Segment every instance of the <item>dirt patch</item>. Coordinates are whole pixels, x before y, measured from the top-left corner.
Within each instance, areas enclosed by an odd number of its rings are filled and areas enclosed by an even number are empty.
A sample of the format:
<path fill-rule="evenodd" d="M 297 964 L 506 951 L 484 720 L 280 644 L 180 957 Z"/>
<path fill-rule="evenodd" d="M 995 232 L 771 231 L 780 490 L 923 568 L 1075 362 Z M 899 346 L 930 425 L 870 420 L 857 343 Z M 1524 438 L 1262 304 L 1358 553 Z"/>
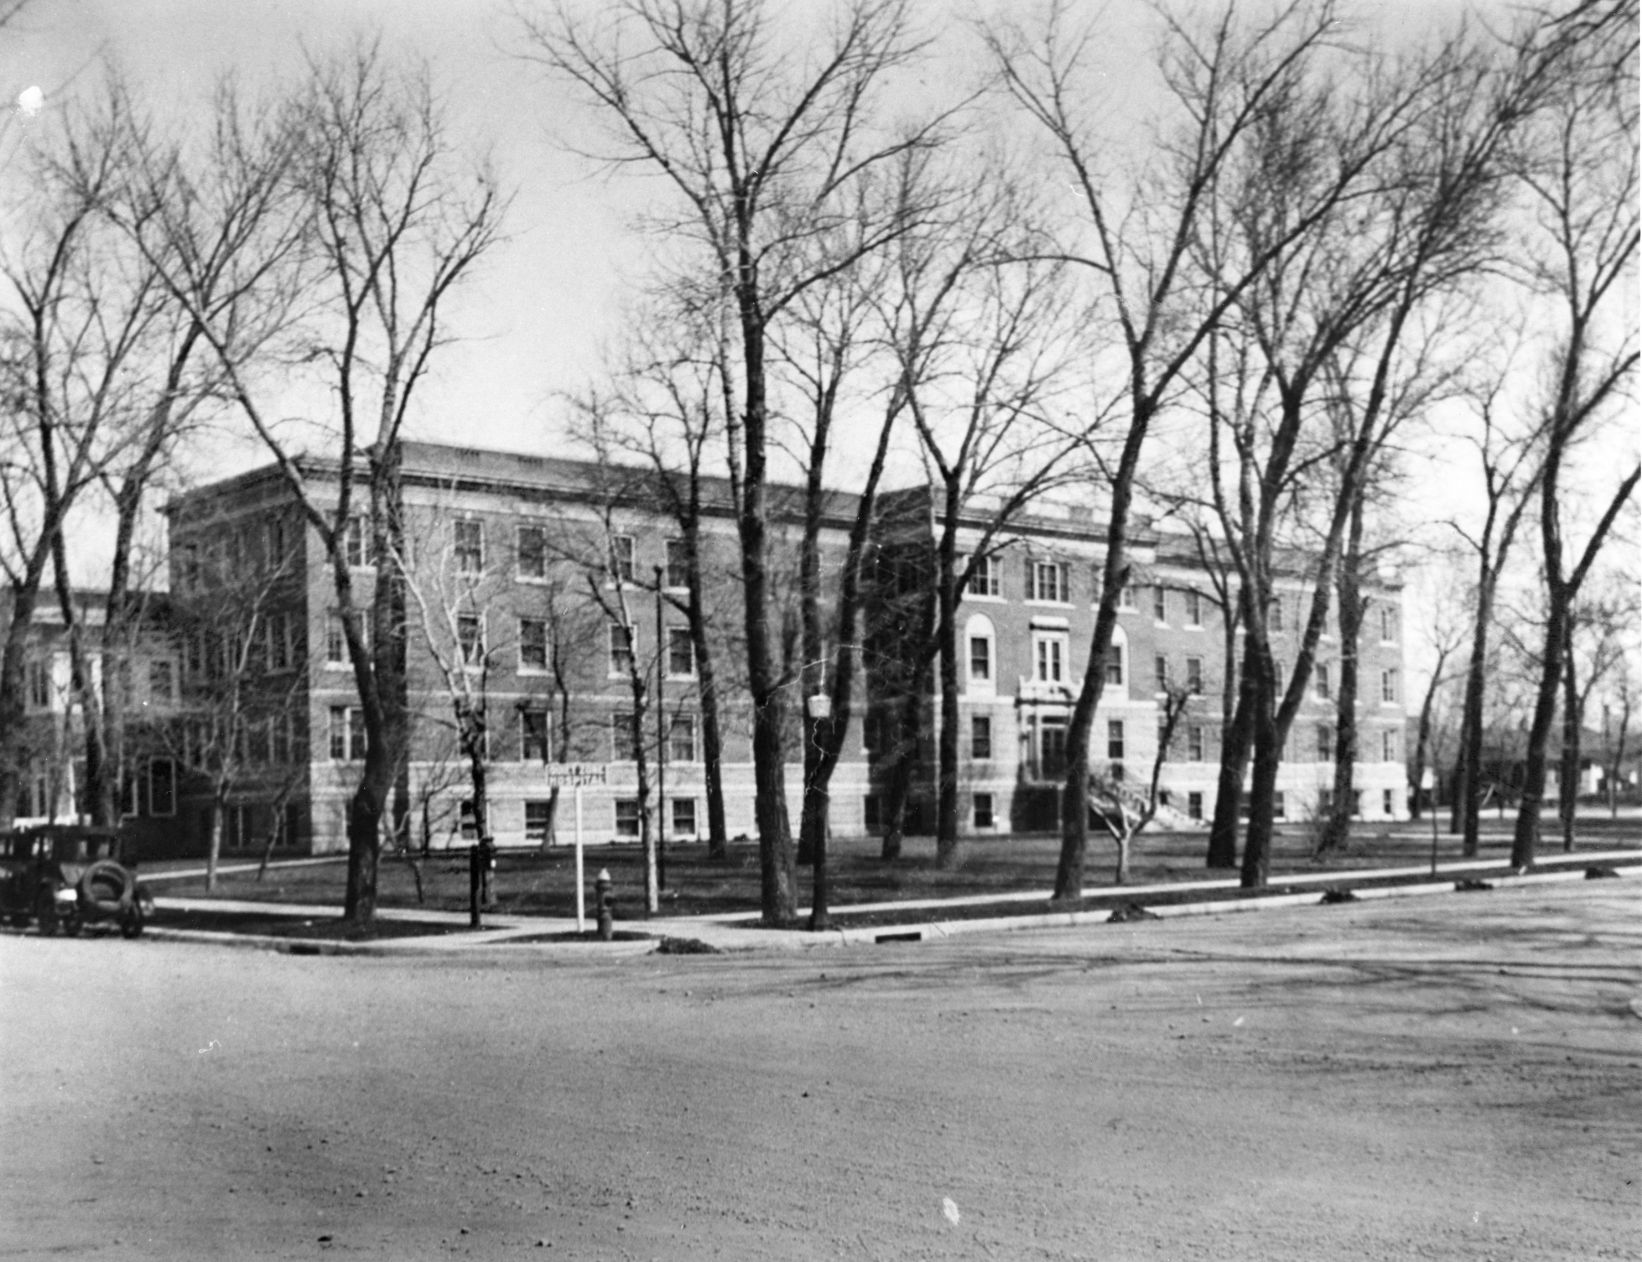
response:
<path fill-rule="evenodd" d="M 1630 1002 L 1642 994 L 1642 923 L 1629 879 L 1382 901 L 826 952 L 619 959 L 575 953 L 364 959 L 15 936 L 0 937 L 0 1133 L 8 1257 L 285 1258 L 567 1257 L 589 1262 L 643 1259 L 1216 1259 L 1231 1262 L 1635 1258 L 1642 1061 Z"/>

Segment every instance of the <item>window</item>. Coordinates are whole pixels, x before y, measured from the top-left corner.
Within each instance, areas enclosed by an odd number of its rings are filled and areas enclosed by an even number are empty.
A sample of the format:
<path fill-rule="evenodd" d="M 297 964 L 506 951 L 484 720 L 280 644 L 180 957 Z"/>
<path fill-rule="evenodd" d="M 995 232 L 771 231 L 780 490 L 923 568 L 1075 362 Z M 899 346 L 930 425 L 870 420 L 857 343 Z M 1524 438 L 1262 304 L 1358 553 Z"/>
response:
<path fill-rule="evenodd" d="M 160 757 L 149 760 L 149 801 L 150 815 L 158 817 L 173 817 L 176 813 L 176 768 L 173 759 Z"/>
<path fill-rule="evenodd" d="M 863 806 L 863 823 L 866 828 L 873 829 L 880 827 L 880 800 L 878 795 L 874 794 L 864 795 Z"/>
<path fill-rule="evenodd" d="M 977 555 L 972 559 L 969 579 L 966 592 L 973 597 L 994 598 L 1001 596 L 1001 572 L 995 558 L 989 555 Z"/>
<path fill-rule="evenodd" d="M 636 761 L 640 742 L 640 732 L 633 713 L 629 712 L 620 712 L 612 715 L 612 761 Z"/>
<path fill-rule="evenodd" d="M 1332 788 L 1320 788 L 1318 794 L 1318 813 L 1324 815 L 1332 813 L 1334 800 Z"/>
<path fill-rule="evenodd" d="M 518 578 L 525 580 L 541 580 L 547 577 L 546 531 L 542 526 L 522 525 L 517 528 L 516 543 Z"/>
<path fill-rule="evenodd" d="M 368 534 L 366 520 L 363 515 L 353 515 L 348 519 L 344 532 L 344 547 L 347 563 L 353 567 L 363 567 L 373 564 L 368 553 Z"/>
<path fill-rule="evenodd" d="M 546 670 L 548 666 L 547 639 L 547 623 L 544 619 L 521 618 L 519 622 L 519 665 L 521 670 Z"/>
<path fill-rule="evenodd" d="M 1399 622 L 1399 609 L 1395 606 L 1388 605 L 1380 608 L 1380 640 L 1385 643 L 1394 643 L 1398 640 Z"/>
<path fill-rule="evenodd" d="M 1316 731 L 1316 761 L 1325 763 L 1333 761 L 1334 753 L 1334 730 L 1332 726 L 1327 724 L 1318 724 Z"/>
<path fill-rule="evenodd" d="M 1390 788 L 1386 788 L 1382 790 L 1382 813 L 1388 817 L 1394 815 L 1395 811 L 1395 803 L 1394 790 Z"/>
<path fill-rule="evenodd" d="M 1206 746 L 1204 726 L 1199 725 L 1191 725 L 1188 729 L 1188 747 L 1189 759 L 1194 762 L 1201 762 L 1206 761 L 1205 750 Z"/>
<path fill-rule="evenodd" d="M 1353 791 L 1352 806 L 1352 814 L 1354 818 L 1360 818 L 1363 813 L 1363 791 L 1359 789 Z"/>
<path fill-rule="evenodd" d="M 694 715 L 679 714 L 672 716 L 669 724 L 668 757 L 672 763 L 687 763 L 697 761 L 696 726 Z"/>
<path fill-rule="evenodd" d="M 1167 622 L 1167 589 L 1160 584 L 1153 587 L 1153 612 L 1156 622 Z"/>
<path fill-rule="evenodd" d="M 1067 566 L 1061 562 L 1029 560 L 1028 600 L 1065 604 L 1069 599 L 1069 590 Z"/>
<path fill-rule="evenodd" d="M 992 724 L 990 716 L 976 715 L 971 717 L 971 755 L 974 760 L 981 761 L 989 760 L 993 757 L 992 740 Z"/>
<path fill-rule="evenodd" d="M 327 620 L 325 644 L 325 660 L 328 665 L 347 665 L 349 660 L 343 619 L 339 613 L 333 611 L 328 614 Z"/>
<path fill-rule="evenodd" d="M 1154 676 L 1155 692 L 1166 693 L 1169 688 L 1169 673 L 1167 656 L 1163 654 L 1157 654 L 1154 658 Z"/>
<path fill-rule="evenodd" d="M 1325 662 L 1318 662 L 1316 666 L 1315 685 L 1315 691 L 1318 698 L 1324 700 L 1332 700 L 1332 681 L 1330 664 Z"/>
<path fill-rule="evenodd" d="M 288 546 L 285 518 L 280 514 L 275 514 L 266 519 L 264 526 L 264 543 L 266 560 L 271 568 L 280 568 L 287 558 Z"/>
<path fill-rule="evenodd" d="M 609 661 L 609 673 L 613 676 L 624 676 L 630 674 L 634 667 L 635 638 L 632 628 L 618 623 L 610 623 L 608 629 Z"/>
<path fill-rule="evenodd" d="M 693 638 L 688 628 L 671 627 L 667 629 L 668 645 L 668 675 L 677 678 L 693 678 L 696 673 Z"/>
<path fill-rule="evenodd" d="M 969 641 L 969 672 L 971 684 L 978 682 L 988 682 L 992 680 L 991 640 L 984 636 L 971 635 Z"/>
<path fill-rule="evenodd" d="M 670 804 L 672 834 L 677 837 L 694 837 L 698 835 L 696 804 L 696 800 L 692 798 L 673 798 Z"/>
<path fill-rule="evenodd" d="M 482 615 L 476 613 L 458 614 L 457 623 L 457 634 L 460 657 L 464 666 L 473 667 L 482 665 L 485 655 Z"/>
<path fill-rule="evenodd" d="M 1398 700 L 1398 672 L 1396 668 L 1386 668 L 1381 673 L 1381 700 L 1383 704 L 1395 704 Z"/>
<path fill-rule="evenodd" d="M 27 695 L 29 707 L 33 709 L 51 709 L 53 689 L 52 685 L 50 661 L 36 659 L 30 661 L 27 666 Z"/>
<path fill-rule="evenodd" d="M 1389 729 L 1382 732 L 1381 753 L 1383 762 L 1394 763 L 1399 761 L 1399 733 L 1394 729 Z"/>
<path fill-rule="evenodd" d="M 1285 616 L 1284 603 L 1282 596 L 1273 596 L 1271 600 L 1269 619 L 1269 630 L 1274 633 L 1282 633 L 1285 629 L 1284 620 Z"/>
<path fill-rule="evenodd" d="M 528 762 L 547 762 L 550 758 L 548 711 L 543 707 L 528 707 L 520 710 L 520 741 L 521 759 Z"/>
<path fill-rule="evenodd" d="M 1067 637 L 1061 635 L 1037 633 L 1033 636 L 1035 672 L 1035 679 L 1041 683 L 1059 683 L 1064 680 Z"/>
<path fill-rule="evenodd" d="M 290 764 L 293 760 L 292 755 L 293 746 L 290 715 L 270 718 L 270 761 L 276 765 L 281 766 Z"/>
<path fill-rule="evenodd" d="M 1191 695 L 1201 695 L 1203 691 L 1203 659 L 1198 656 L 1191 656 L 1186 659 L 1187 673 L 1187 688 Z"/>
<path fill-rule="evenodd" d="M 289 668 L 291 661 L 290 629 L 291 625 L 290 615 L 285 613 L 269 615 L 263 624 L 264 648 L 263 656 L 270 670 L 281 671 Z"/>
<path fill-rule="evenodd" d="M 1201 791 L 1189 791 L 1187 795 L 1187 814 L 1190 819 L 1200 821 L 1203 817 L 1203 795 Z"/>
<path fill-rule="evenodd" d="M 357 707 L 333 706 L 329 710 L 329 754 L 332 761 L 356 761 L 362 759 L 365 753 L 365 735 L 362 709 Z"/>
<path fill-rule="evenodd" d="M 686 541 L 680 538 L 670 538 L 665 541 L 665 585 L 673 589 L 687 589 L 689 585 L 689 571 Z"/>
<path fill-rule="evenodd" d="M 1133 585 L 1125 582 L 1119 589 L 1117 608 L 1124 610 L 1131 610 L 1135 609 Z"/>
<path fill-rule="evenodd" d="M 478 840 L 478 827 L 476 807 L 473 799 L 463 799 L 459 806 L 459 828 L 460 836 L 465 840 Z"/>
<path fill-rule="evenodd" d="M 1105 680 L 1108 685 L 1121 688 L 1125 683 L 1125 671 L 1124 667 L 1125 645 L 1114 639 L 1106 659 L 1105 668 Z"/>
<path fill-rule="evenodd" d="M 1125 733 L 1124 720 L 1118 719 L 1109 719 L 1107 725 L 1107 758 L 1116 761 L 1121 761 L 1125 756 Z"/>
<path fill-rule="evenodd" d="M 552 820 L 552 804 L 550 800 L 526 800 L 524 804 L 525 838 L 527 842 L 543 843 L 549 840 Z"/>
<path fill-rule="evenodd" d="M 994 813 L 994 799 L 992 793 L 975 793 L 973 799 L 973 826 L 978 829 L 994 827 L 995 818 Z"/>
<path fill-rule="evenodd" d="M 482 572 L 484 564 L 483 533 L 483 523 L 477 519 L 459 518 L 453 521 L 455 563 L 458 573 L 477 574 Z"/>
<path fill-rule="evenodd" d="M 1286 818 L 1286 800 L 1284 790 L 1275 790 L 1273 796 L 1273 819 L 1282 820 Z"/>
<path fill-rule="evenodd" d="M 158 701 L 172 701 L 176 695 L 176 675 L 174 662 L 168 658 L 151 660 L 148 665 L 148 692 L 151 699 Z"/>
<path fill-rule="evenodd" d="M 640 815 L 638 799 L 624 798 L 615 801 L 615 831 L 618 838 L 637 838 L 640 834 Z"/>
<path fill-rule="evenodd" d="M 615 580 L 631 583 L 634 578 L 635 543 L 633 537 L 624 535 L 614 535 L 610 538 L 608 562 L 611 575 Z"/>
<path fill-rule="evenodd" d="M 1193 590 L 1185 593 L 1187 625 L 1193 627 L 1201 627 L 1203 623 L 1203 598 L 1200 592 Z"/>
<path fill-rule="evenodd" d="M 1167 752 L 1173 744 L 1167 723 L 1162 717 L 1157 720 L 1157 745 L 1160 752 Z"/>

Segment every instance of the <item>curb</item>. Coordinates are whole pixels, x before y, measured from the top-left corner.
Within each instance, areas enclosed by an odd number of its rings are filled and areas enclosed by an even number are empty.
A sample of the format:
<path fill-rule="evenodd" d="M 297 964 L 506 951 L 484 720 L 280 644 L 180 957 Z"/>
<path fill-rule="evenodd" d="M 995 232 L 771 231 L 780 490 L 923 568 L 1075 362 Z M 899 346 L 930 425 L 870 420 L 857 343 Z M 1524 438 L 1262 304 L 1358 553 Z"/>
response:
<path fill-rule="evenodd" d="M 1077 928 L 1111 923 L 1112 907 L 1091 910 L 838 928 L 819 931 L 734 928 L 744 917 L 727 920 L 661 919 L 623 923 L 632 932 L 641 924 L 650 938 L 610 942 L 518 942 L 511 939 L 555 932 L 549 922 L 533 924 L 514 917 L 479 936 L 425 937 L 356 942 L 239 934 L 182 928 L 150 927 L 143 936 L 148 939 L 278 951 L 292 955 L 456 958 L 481 952 L 490 960 L 528 955 L 604 960 L 656 954 L 663 937 L 701 941 L 721 953 L 743 953 L 772 948 L 785 950 L 924 942 L 985 933 L 1011 933 L 1052 928 Z M 1348 874 L 1307 875 L 1306 882 L 1319 888 L 1265 896 L 1163 904 L 1145 909 L 1156 919 L 1256 912 L 1271 909 L 1321 905 L 1322 888 L 1343 880 Z M 1642 875 L 1642 862 L 1635 862 L 1635 851 L 1580 856 L 1580 865 L 1552 871 L 1490 877 L 1489 885 L 1497 889 L 1585 880 L 1585 867 L 1622 857 L 1633 862 L 1609 864 L 1625 880 Z M 1458 892 L 1451 876 L 1406 884 L 1356 889 L 1354 902 Z M 1133 887 L 1137 896 L 1168 887 Z M 1484 865 L 1455 865 L 1459 871 Z"/>

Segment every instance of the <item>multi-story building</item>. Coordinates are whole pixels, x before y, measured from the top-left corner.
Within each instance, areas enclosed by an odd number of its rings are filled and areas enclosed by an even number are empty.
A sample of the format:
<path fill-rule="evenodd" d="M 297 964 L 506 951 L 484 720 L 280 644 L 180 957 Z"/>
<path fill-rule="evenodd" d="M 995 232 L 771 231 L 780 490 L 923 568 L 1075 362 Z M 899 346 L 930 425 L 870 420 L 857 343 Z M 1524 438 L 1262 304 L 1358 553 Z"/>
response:
<path fill-rule="evenodd" d="M 454 734 L 462 706 L 483 708 L 491 831 L 500 845 L 545 841 L 551 811 L 550 764 L 569 761 L 605 763 L 610 782 L 585 790 L 585 820 L 591 839 L 637 838 L 640 824 L 635 739 L 666 758 L 665 833 L 676 840 L 706 835 L 705 776 L 699 665 L 687 628 L 680 532 L 653 477 L 582 462 L 423 443 L 405 444 L 402 478 L 408 573 L 406 699 L 413 726 L 400 795 L 414 828 L 439 847 L 470 833 L 468 776 Z M 231 658 L 257 683 L 243 714 L 243 758 L 224 839 L 230 848 L 275 840 L 305 851 L 343 848 L 347 799 L 357 785 L 364 735 L 327 558 L 283 474 L 269 466 L 186 493 L 170 505 L 171 584 L 179 605 L 218 629 L 182 652 L 185 677 L 198 682 Z M 1089 510 L 1042 508 L 998 537 L 959 609 L 962 829 L 981 834 L 1055 827 L 1067 721 L 1092 627 L 1101 527 Z M 1143 779 L 1156 756 L 1160 694 L 1178 682 L 1197 692 L 1177 730 L 1163 776 L 1176 819 L 1212 811 L 1226 636 L 1206 579 L 1179 541 L 1154 532 L 1136 542 L 1137 578 L 1126 597 L 1092 743 L 1101 773 Z M 754 833 L 751 727 L 741 672 L 738 542 L 728 486 L 708 480 L 701 510 L 702 583 L 723 735 L 720 762 L 729 835 Z M 1373 628 L 1362 649 L 1364 758 L 1356 777 L 1365 819 L 1403 814 L 1401 681 L 1396 590 L 1377 592 Z M 847 835 L 876 829 L 891 754 L 883 735 L 882 663 L 869 663 L 860 682 L 859 715 L 831 784 L 832 828 Z M 1333 781 L 1327 670 L 1295 725 L 1279 786 L 1287 819 L 1314 810 Z M 929 548 L 940 518 L 925 489 L 887 496 L 875 543 L 886 554 Z M 933 823 L 935 675 L 923 669 L 911 796 L 913 825 Z M 362 518 L 348 527 L 356 602 L 369 603 L 377 574 Z M 796 491 L 774 495 L 776 565 L 789 564 L 798 523 Z M 312 503 L 334 512 L 337 466 L 307 459 L 300 464 Z M 823 553 L 841 556 L 854 497 L 834 496 L 822 527 Z M 659 657 L 664 710 L 660 725 L 652 704 L 635 734 L 634 670 L 653 699 Z M 794 737 L 803 692 L 815 684 L 796 657 L 790 664 Z M 185 822 L 198 834 L 205 805 L 198 785 L 184 789 Z M 802 789 L 796 738 L 786 782 L 795 821 Z M 964 547 L 978 546 L 984 519 L 961 524 Z M 1278 634 L 1292 638 L 1300 589 Z M 796 625 L 796 606 L 773 614 L 781 625 Z"/>
<path fill-rule="evenodd" d="M 978 834 L 1057 828 L 1068 722 L 1082 679 L 1093 631 L 1103 560 L 1102 525 L 1085 505 L 1046 505 L 1011 520 L 1008 530 L 991 534 L 985 504 L 957 524 L 960 554 L 986 551 L 957 610 L 961 826 Z M 1188 540 L 1147 526 L 1133 538 L 1131 581 L 1120 598 L 1120 614 L 1090 741 L 1092 769 L 1103 779 L 1144 786 L 1157 758 L 1167 696 L 1180 693 L 1183 710 L 1175 723 L 1160 778 L 1163 818 L 1182 826 L 1212 815 L 1219 767 L 1221 719 L 1228 653 L 1238 652 L 1213 585 Z M 1380 820 L 1406 817 L 1400 590 L 1392 583 L 1377 584 L 1359 649 L 1359 763 L 1354 770 L 1357 816 Z M 1336 635 L 1323 635 L 1309 693 L 1291 728 L 1277 787 L 1278 817 L 1295 822 L 1326 808 L 1332 791 L 1339 645 Z M 945 525 L 938 499 L 922 488 L 887 498 L 880 539 L 910 560 L 912 573 L 931 574 L 936 537 Z M 909 805 L 915 828 L 932 827 L 935 789 L 935 727 L 940 707 L 936 675 L 926 669 L 916 679 L 923 691 Z M 1280 676 L 1286 678 L 1308 594 L 1300 580 L 1283 581 L 1271 615 Z M 876 768 L 868 822 L 873 824 L 888 783 L 887 768 Z M 869 723 L 882 724 L 886 688 L 879 688 Z M 882 750 L 893 742 L 887 733 L 873 743 Z"/>
<path fill-rule="evenodd" d="M 92 703 L 107 714 L 111 689 L 119 689 L 122 741 L 104 745 L 122 824 L 138 840 L 141 854 L 159 854 L 181 846 L 178 811 L 181 779 L 178 759 L 171 739 L 179 701 L 179 664 L 174 653 L 169 603 L 163 595 L 141 594 L 140 607 L 117 643 L 105 634 L 107 592 L 77 589 L 71 603 Z M 93 805 L 88 799 L 86 698 L 76 685 L 69 628 L 55 595 L 38 603 L 30 621 L 24 656 L 24 742 L 16 823 L 25 824 L 71 821 L 93 816 Z M 0 591 L 0 632 L 11 621 L 11 594 Z"/>

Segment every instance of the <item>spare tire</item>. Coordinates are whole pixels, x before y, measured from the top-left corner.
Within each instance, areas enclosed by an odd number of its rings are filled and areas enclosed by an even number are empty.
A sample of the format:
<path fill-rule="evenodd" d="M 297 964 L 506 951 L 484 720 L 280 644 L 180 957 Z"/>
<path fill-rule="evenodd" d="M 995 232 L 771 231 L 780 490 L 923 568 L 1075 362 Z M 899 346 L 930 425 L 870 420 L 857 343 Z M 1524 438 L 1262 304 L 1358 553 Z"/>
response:
<path fill-rule="evenodd" d="M 128 870 L 115 861 L 104 859 L 93 863 L 86 869 L 77 886 L 77 892 L 82 906 L 106 916 L 117 916 L 130 905 L 135 893 L 135 878 Z"/>

